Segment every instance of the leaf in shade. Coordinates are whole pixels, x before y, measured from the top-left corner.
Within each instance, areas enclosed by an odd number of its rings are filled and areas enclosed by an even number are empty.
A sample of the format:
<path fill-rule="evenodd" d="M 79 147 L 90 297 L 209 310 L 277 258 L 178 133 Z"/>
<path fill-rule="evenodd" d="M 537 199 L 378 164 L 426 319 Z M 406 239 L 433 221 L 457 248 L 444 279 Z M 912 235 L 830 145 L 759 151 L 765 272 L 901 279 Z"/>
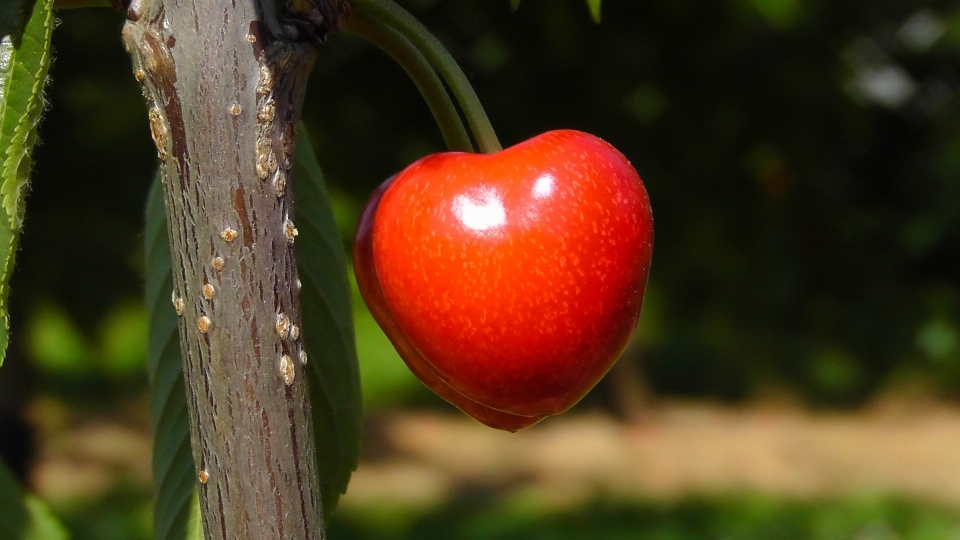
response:
<path fill-rule="evenodd" d="M 204 540 L 204 532 L 202 522 L 202 517 L 200 505 L 199 494 L 196 490 L 192 490 L 190 510 L 187 522 L 186 540 Z"/>
<path fill-rule="evenodd" d="M 155 540 L 187 540 L 200 539 L 190 521 L 196 497 L 194 464 L 190 446 L 188 413 L 176 314 L 170 302 L 170 293 L 173 289 L 170 253 L 161 185 L 158 176 L 152 187 L 147 201 L 145 231 L 145 299 L 149 322 L 148 371 L 150 386 L 150 406 L 152 430 L 154 435 L 153 454 L 154 506 L 153 529 Z"/>
<path fill-rule="evenodd" d="M 586 0 L 591 13 L 591 15 L 595 23 L 599 24 L 601 21 L 601 0 Z"/>
<path fill-rule="evenodd" d="M 68 536 L 65 530 L 45 505 L 36 497 L 22 490 L 14 477 L 1 460 L 0 463 L 0 538 L 7 540 L 66 540 Z"/>
<path fill-rule="evenodd" d="M 23 26 L 24 20 L 24 14 L 29 12 L 32 8 L 35 0 L 0 0 L 0 39 L 11 34 L 18 35 Z"/>
<path fill-rule="evenodd" d="M 52 0 L 37 0 L 22 32 L 3 36 L 0 40 L 0 162 L 0 207 L 0 262 L 2 269 L 0 276 L 0 346 L 0 366 L 6 349 L 9 329 L 7 300 L 10 275 L 13 269 L 18 240 L 23 218 L 26 189 L 32 167 L 31 154 L 36 141 L 36 131 L 43 108 L 43 91 L 50 62 L 50 43 L 53 25 Z M 9 0 L 0 0 L 4 3 L 1 13 L 13 8 L 8 6 Z"/>
<path fill-rule="evenodd" d="M 330 516 L 358 464 L 361 432 L 361 393 L 346 256 L 335 222 L 332 208 L 321 171 L 302 123 L 299 128 L 294 179 L 297 227 L 300 233 L 296 245 L 298 269 L 302 285 L 300 296 L 304 333 L 304 342 L 309 361 L 307 365 L 323 505 L 326 519 Z"/>
<path fill-rule="evenodd" d="M 121 4 L 115 4 L 113 0 L 55 0 L 54 9 L 58 10 L 65 9 L 88 8 L 106 8 L 113 7 Z"/>
<path fill-rule="evenodd" d="M 515 11 L 518 9 L 520 2 L 520 0 L 511 0 L 511 8 L 514 12 Z"/>

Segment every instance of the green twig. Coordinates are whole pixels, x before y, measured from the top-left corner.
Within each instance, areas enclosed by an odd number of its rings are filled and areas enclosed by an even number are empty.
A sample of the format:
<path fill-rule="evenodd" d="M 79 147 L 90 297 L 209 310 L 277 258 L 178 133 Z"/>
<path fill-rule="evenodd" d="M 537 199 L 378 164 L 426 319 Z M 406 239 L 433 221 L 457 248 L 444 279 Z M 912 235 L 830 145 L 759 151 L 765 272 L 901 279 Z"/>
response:
<path fill-rule="evenodd" d="M 436 37 L 431 34 L 427 28 L 408 12 L 391 0 L 352 0 L 353 15 L 377 21 L 393 28 L 409 40 L 427 59 L 440 74 L 456 98 L 464 114 L 481 151 L 485 153 L 492 153 L 503 150 L 476 94 L 463 72 L 449 53 Z"/>
<path fill-rule="evenodd" d="M 431 65 L 415 46 L 405 37 L 397 31 L 379 21 L 370 19 L 355 11 L 344 26 L 345 30 L 365 39 L 391 56 L 406 72 L 416 85 L 426 101 L 440 129 L 448 149 L 473 153 L 474 149 L 458 112 L 446 88 Z"/>

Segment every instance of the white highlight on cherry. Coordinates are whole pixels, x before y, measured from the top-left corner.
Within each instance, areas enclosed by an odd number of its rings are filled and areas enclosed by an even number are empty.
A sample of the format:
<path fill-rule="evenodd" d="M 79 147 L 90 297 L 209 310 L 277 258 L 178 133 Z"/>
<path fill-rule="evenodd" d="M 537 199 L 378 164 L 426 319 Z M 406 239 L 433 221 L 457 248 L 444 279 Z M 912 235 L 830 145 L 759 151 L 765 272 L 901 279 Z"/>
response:
<path fill-rule="evenodd" d="M 545 173 L 538 178 L 535 182 L 533 190 L 533 194 L 535 198 L 540 199 L 545 198 L 552 194 L 554 190 L 555 179 L 550 173 Z"/>
<path fill-rule="evenodd" d="M 484 189 L 475 194 L 462 194 L 455 197 L 453 204 L 453 211 L 459 221 L 468 228 L 478 231 L 484 231 L 500 227 L 506 223 L 505 209 L 499 194 L 490 189 Z"/>

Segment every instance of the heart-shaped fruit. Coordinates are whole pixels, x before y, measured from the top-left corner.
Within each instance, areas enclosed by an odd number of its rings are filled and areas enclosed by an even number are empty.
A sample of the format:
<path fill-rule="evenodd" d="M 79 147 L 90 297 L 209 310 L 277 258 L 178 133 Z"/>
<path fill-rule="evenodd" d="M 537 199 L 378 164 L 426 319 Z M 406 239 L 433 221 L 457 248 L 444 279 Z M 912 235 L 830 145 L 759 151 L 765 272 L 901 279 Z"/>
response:
<path fill-rule="evenodd" d="M 626 158 L 609 144 L 587 133 L 564 130 L 548 132 L 496 154 L 440 153 L 423 158 L 383 184 L 370 199 L 358 225 L 354 254 L 355 269 L 361 292 L 376 319 L 413 372 L 435 392 L 481 422 L 500 429 L 517 430 L 571 407 L 609 370 L 626 345 L 638 319 L 650 266 L 653 242 L 653 224 L 649 201 L 641 180 Z"/>

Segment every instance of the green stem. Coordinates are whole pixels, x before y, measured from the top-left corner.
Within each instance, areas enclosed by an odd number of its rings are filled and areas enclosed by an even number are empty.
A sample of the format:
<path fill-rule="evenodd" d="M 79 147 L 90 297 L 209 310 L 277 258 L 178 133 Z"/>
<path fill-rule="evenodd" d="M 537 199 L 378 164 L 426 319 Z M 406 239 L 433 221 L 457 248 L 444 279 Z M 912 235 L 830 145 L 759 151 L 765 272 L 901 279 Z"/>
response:
<path fill-rule="evenodd" d="M 431 34 L 427 28 L 408 12 L 391 0 L 352 0 L 353 13 L 369 20 L 376 20 L 397 30 L 422 52 L 427 59 L 440 74 L 456 98 L 464 114 L 481 151 L 485 153 L 493 153 L 503 150 L 475 92 L 463 72 L 449 53 L 436 37 Z"/>
<path fill-rule="evenodd" d="M 416 85 L 426 101 L 439 127 L 448 149 L 473 153 L 474 148 L 457 110 L 446 88 L 434 69 L 422 54 L 406 37 L 387 25 L 374 19 L 368 19 L 355 11 L 353 16 L 348 19 L 343 29 L 365 39 L 391 56 L 406 72 Z"/>

